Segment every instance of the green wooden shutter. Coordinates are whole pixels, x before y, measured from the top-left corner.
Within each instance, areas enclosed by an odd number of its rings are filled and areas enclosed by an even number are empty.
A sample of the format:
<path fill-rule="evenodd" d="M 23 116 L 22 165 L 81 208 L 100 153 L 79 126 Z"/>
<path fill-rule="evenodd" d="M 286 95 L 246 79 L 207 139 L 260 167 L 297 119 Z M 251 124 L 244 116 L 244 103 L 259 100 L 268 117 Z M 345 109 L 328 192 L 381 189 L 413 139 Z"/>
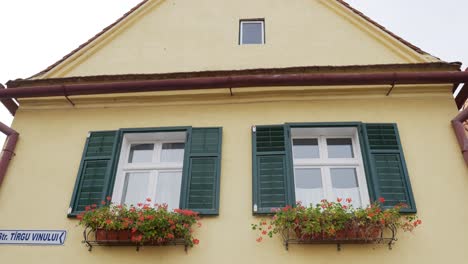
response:
<path fill-rule="evenodd" d="M 187 193 L 182 195 L 183 202 L 182 207 L 196 211 L 204 215 L 215 215 L 219 214 L 220 173 L 221 150 L 222 136 L 222 128 L 192 128 L 189 137 L 188 157 L 185 161 L 184 167 L 188 165 L 187 169 L 183 171 L 186 177 Z"/>
<path fill-rule="evenodd" d="M 101 201 L 105 200 L 106 196 L 110 194 L 112 181 L 111 174 L 112 164 L 115 156 L 118 143 L 118 135 L 117 131 L 105 131 L 101 132 L 90 132 L 87 138 L 81 162 L 72 197 L 68 216 L 73 217 L 84 211 L 86 206 L 94 204 L 100 205 Z"/>
<path fill-rule="evenodd" d="M 252 132 L 253 162 L 252 160 L 253 174 L 253 214 L 260 214 L 271 213 L 271 209 L 287 206 L 289 199 L 287 179 L 288 172 L 287 165 L 287 146 L 286 137 L 287 131 L 284 125 L 273 125 L 271 126 L 261 126 L 253 127 Z"/>
<path fill-rule="evenodd" d="M 405 208 L 400 211 L 410 213 L 416 213 L 416 207 L 406 166 L 398 131 L 396 124 L 363 124 L 364 128 L 363 132 L 367 150 L 367 156 L 371 174 L 371 180 L 370 187 L 373 189 L 369 191 L 375 196 L 371 198 L 375 200 L 380 197 L 385 198 L 384 207 L 392 207 L 399 203 L 406 203 L 410 208 Z"/>

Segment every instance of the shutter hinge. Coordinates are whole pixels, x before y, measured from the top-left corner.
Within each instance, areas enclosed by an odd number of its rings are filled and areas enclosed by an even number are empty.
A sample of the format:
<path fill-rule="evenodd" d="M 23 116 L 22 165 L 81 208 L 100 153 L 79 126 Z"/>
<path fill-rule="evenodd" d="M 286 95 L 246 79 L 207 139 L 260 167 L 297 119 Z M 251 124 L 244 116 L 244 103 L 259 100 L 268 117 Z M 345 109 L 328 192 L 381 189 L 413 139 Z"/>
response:
<path fill-rule="evenodd" d="M 255 134 L 256 130 L 256 126 L 252 126 L 252 132 L 254 132 Z"/>
<path fill-rule="evenodd" d="M 88 132 L 87 137 L 88 138 L 90 138 L 91 134 L 91 132 Z"/>
<path fill-rule="evenodd" d="M 72 207 L 69 207 L 67 211 L 67 214 L 70 214 L 72 211 Z"/>
<path fill-rule="evenodd" d="M 254 204 L 253 209 L 254 212 L 257 212 L 258 210 L 257 204 Z"/>

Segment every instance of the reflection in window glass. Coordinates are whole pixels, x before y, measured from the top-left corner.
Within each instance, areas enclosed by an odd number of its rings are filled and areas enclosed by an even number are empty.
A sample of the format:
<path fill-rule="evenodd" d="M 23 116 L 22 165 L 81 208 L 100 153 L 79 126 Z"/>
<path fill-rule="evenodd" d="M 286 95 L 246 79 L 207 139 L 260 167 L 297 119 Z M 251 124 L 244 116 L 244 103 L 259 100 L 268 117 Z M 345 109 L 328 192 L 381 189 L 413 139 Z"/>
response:
<path fill-rule="evenodd" d="M 359 191 L 359 187 L 357 178 L 356 169 L 354 168 L 331 168 L 330 171 L 332 183 L 333 191 L 335 195 L 335 198 L 341 198 L 344 200 L 347 198 L 351 198 L 353 202 L 352 203 L 354 207 L 361 207 L 361 200 Z"/>
<path fill-rule="evenodd" d="M 241 44 L 263 44 L 263 22 L 261 21 L 255 21 L 257 22 L 251 21 L 253 22 L 241 22 L 241 27 L 242 35 Z"/>
<path fill-rule="evenodd" d="M 122 203 L 128 205 L 136 205 L 137 203 L 144 202 L 149 195 L 148 191 L 148 187 L 150 179 L 150 172 L 132 172 L 130 173 L 126 173 L 123 192 L 122 195 Z"/>
<path fill-rule="evenodd" d="M 185 144 L 183 143 L 163 143 L 162 145 L 161 162 L 183 162 L 184 154 L 184 148 Z"/>
<path fill-rule="evenodd" d="M 153 151 L 154 149 L 154 144 L 132 144 L 130 150 L 130 152 L 128 160 L 129 163 L 137 163 L 148 162 L 152 162 Z"/>
<path fill-rule="evenodd" d="M 328 157 L 331 158 L 353 158 L 354 156 L 352 145 L 352 140 L 349 138 L 328 138 L 327 141 Z"/>
<path fill-rule="evenodd" d="M 295 189 L 296 201 L 300 201 L 305 206 L 314 205 L 318 203 L 322 200 L 324 195 L 323 190 L 322 177 L 320 169 L 295 169 Z"/>
<path fill-rule="evenodd" d="M 311 139 L 293 139 L 293 155 L 295 159 L 305 159 L 320 158 L 318 142 L 318 140 L 313 138 L 309 138 Z"/>
<path fill-rule="evenodd" d="M 182 172 L 160 172 L 158 176 L 155 203 L 161 204 L 165 203 L 168 204 L 168 210 L 172 211 L 174 209 L 179 207 L 180 193 L 182 176 Z"/>

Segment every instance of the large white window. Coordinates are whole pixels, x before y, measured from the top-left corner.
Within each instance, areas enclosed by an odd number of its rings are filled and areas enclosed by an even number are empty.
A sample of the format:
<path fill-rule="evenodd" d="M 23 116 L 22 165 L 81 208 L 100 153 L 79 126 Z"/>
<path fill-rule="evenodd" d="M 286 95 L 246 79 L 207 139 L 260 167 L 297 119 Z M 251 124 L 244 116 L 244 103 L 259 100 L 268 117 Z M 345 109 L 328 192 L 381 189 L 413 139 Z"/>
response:
<path fill-rule="evenodd" d="M 346 127 L 332 128 L 329 127 L 325 128 L 291 128 L 294 173 L 295 193 L 296 201 L 300 201 L 303 205 L 318 204 L 323 198 L 332 201 L 342 197 L 344 203 L 346 198 L 351 198 L 354 207 L 359 207 L 369 205 L 369 197 L 364 170 L 357 129 L 353 127 Z"/>
<path fill-rule="evenodd" d="M 154 203 L 167 204 L 170 210 L 179 207 L 180 194 L 181 190 L 182 174 L 186 133 L 184 132 L 158 132 L 156 133 L 126 133 L 123 138 L 119 161 L 112 199 L 114 203 L 130 205 L 135 205 L 140 202 L 144 202 L 146 198 L 151 198 Z"/>
<path fill-rule="evenodd" d="M 241 20 L 240 23 L 240 39 L 239 43 L 242 45 L 249 44 L 264 44 L 265 42 L 265 29 L 264 20 L 261 20 L 258 19 L 254 20 Z"/>

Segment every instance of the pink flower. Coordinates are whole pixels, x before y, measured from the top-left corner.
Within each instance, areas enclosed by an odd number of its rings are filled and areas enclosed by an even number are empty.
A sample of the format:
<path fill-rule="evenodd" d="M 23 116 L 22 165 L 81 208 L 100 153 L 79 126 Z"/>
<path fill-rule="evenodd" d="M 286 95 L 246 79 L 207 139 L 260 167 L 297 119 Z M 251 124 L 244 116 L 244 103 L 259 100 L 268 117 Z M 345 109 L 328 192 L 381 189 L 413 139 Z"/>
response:
<path fill-rule="evenodd" d="M 346 198 L 346 202 L 349 203 L 353 202 L 352 201 L 352 199 L 350 198 Z"/>
<path fill-rule="evenodd" d="M 342 199 L 343 198 L 337 198 L 337 202 L 340 203 L 341 203 Z"/>
<path fill-rule="evenodd" d="M 261 242 L 263 238 L 262 237 L 258 237 L 256 240 L 257 242 Z"/>
<path fill-rule="evenodd" d="M 151 202 L 151 198 L 146 198 L 147 203 L 148 202 Z"/>

